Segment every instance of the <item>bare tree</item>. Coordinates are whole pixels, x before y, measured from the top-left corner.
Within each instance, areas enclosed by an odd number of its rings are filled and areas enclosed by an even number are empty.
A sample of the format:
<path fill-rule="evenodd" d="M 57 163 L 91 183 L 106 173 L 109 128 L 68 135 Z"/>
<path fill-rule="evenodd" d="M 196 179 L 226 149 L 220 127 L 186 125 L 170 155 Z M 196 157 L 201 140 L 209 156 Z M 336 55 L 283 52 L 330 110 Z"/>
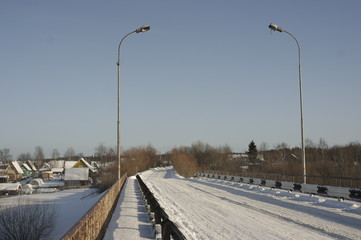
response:
<path fill-rule="evenodd" d="M 67 160 L 71 161 L 75 157 L 76 153 L 74 149 L 71 147 L 65 152 L 64 156 L 66 159 Z"/>
<path fill-rule="evenodd" d="M 56 159 L 60 158 L 60 154 L 58 150 L 56 149 L 53 150 L 51 155 L 54 160 L 58 160 Z"/>
<path fill-rule="evenodd" d="M 10 150 L 9 148 L 5 148 L 1 150 L 0 148 L 0 162 L 8 163 L 8 162 L 12 161 L 12 155 L 10 154 Z"/>
<path fill-rule="evenodd" d="M 328 144 L 327 144 L 326 140 L 325 140 L 322 138 L 319 139 L 318 147 L 320 150 L 321 160 L 324 164 L 325 160 L 325 153 L 328 148 Z"/>
<path fill-rule="evenodd" d="M 108 153 L 108 148 L 103 144 L 99 144 L 95 149 L 95 155 L 94 153 L 95 157 L 96 157 L 100 159 L 100 161 L 105 161 L 107 157 Z"/>
<path fill-rule="evenodd" d="M 51 235 L 53 230 L 55 226 L 55 217 L 56 213 L 55 208 L 51 205 L 44 204 L 32 202 L 29 200 L 19 200 L 16 204 L 10 205 L 0 205 L 0 240 L 30 240 L 51 239 Z"/>
<path fill-rule="evenodd" d="M 266 142 L 262 142 L 259 147 L 259 151 L 262 152 L 267 151 L 269 148 L 267 143 Z"/>
<path fill-rule="evenodd" d="M 30 153 L 29 152 L 27 153 L 23 153 L 19 155 L 18 159 L 19 161 L 23 161 L 32 160 L 32 157 Z"/>
<path fill-rule="evenodd" d="M 284 143 L 277 144 L 275 147 L 278 153 L 278 157 L 277 162 L 278 160 L 278 165 L 280 166 L 282 170 L 282 174 L 285 174 L 286 167 L 287 161 L 286 161 L 288 156 L 290 156 L 290 152 L 289 145 L 283 142 Z"/>
<path fill-rule="evenodd" d="M 42 147 L 40 146 L 36 146 L 35 148 L 33 160 L 34 160 L 37 167 L 40 168 L 45 158 L 44 153 L 44 151 Z"/>

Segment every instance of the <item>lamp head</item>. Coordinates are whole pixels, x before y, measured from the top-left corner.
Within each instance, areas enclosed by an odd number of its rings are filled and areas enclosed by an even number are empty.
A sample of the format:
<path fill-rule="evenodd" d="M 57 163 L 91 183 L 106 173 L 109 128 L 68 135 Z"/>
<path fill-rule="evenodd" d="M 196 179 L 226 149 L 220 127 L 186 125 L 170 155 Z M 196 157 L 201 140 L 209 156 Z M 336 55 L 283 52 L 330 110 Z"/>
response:
<path fill-rule="evenodd" d="M 277 25 L 272 23 L 269 25 L 269 28 L 274 31 L 284 32 L 283 31 L 283 29 Z"/>
<path fill-rule="evenodd" d="M 137 33 L 145 32 L 150 30 L 150 25 L 143 25 L 143 26 L 135 30 L 136 34 Z"/>

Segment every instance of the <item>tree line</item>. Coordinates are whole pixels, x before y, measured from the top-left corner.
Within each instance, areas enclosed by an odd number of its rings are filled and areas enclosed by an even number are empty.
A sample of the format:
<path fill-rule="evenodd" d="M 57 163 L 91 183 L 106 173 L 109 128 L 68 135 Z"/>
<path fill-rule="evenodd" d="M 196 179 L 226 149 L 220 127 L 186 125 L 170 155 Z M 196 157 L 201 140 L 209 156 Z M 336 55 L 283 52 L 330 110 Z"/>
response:
<path fill-rule="evenodd" d="M 238 173 L 251 172 L 270 173 L 288 175 L 302 175 L 301 149 L 298 147 L 291 147 L 286 143 L 281 143 L 274 145 L 270 150 L 266 143 L 261 143 L 258 148 L 254 141 L 251 141 L 248 147 L 248 151 L 242 154 L 241 158 L 234 158 L 235 155 L 232 150 L 228 145 L 218 146 L 212 146 L 207 143 L 198 141 L 188 146 L 175 147 L 166 153 L 161 154 L 150 144 L 146 146 L 132 147 L 121 152 L 121 171 L 132 175 L 150 168 L 172 164 L 178 173 L 186 177 L 190 177 L 197 172 L 212 171 L 233 172 Z M 357 142 L 351 142 L 345 145 L 337 145 L 330 147 L 324 139 L 321 139 L 316 143 L 308 139 L 306 141 L 306 157 L 307 175 L 327 177 L 351 177 L 356 178 L 360 177 L 361 163 L 361 144 Z M 107 175 L 115 179 L 117 175 L 117 156 L 115 147 L 108 147 L 100 143 L 94 150 L 94 155 L 86 157 L 90 161 L 96 161 L 107 163 L 106 166 Z M 18 160 L 24 161 L 32 159 L 35 163 L 39 164 L 45 160 L 43 147 L 36 146 L 34 150 L 34 154 L 26 153 L 19 154 Z M 80 153 L 77 154 L 73 148 L 69 148 L 63 155 L 65 160 L 77 160 L 81 157 L 85 157 Z M 9 148 L 0 149 L 0 161 L 5 163 L 13 160 Z M 61 156 L 57 149 L 53 149 L 50 159 L 60 159 Z"/>

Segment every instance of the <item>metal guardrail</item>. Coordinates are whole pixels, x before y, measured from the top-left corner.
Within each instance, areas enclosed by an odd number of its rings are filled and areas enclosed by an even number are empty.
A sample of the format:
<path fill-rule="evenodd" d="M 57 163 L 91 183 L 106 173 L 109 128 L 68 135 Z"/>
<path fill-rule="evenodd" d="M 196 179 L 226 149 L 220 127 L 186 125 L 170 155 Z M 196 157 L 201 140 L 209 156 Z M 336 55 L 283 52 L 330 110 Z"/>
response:
<path fill-rule="evenodd" d="M 154 214 L 155 224 L 160 224 L 161 226 L 161 230 L 162 240 L 168 240 L 172 239 L 177 240 L 184 240 L 186 239 L 179 229 L 178 228 L 169 218 L 169 217 L 164 210 L 160 205 L 157 200 L 149 189 L 140 177 L 138 174 L 136 177 L 148 205 L 150 205 L 150 211 Z"/>
<path fill-rule="evenodd" d="M 240 177 L 240 176 L 248 178 L 255 178 L 272 180 L 277 181 L 283 181 L 299 183 L 303 182 L 303 176 L 297 175 L 291 175 L 276 173 L 249 172 L 242 172 L 244 173 L 236 172 L 229 172 L 210 170 L 204 170 L 208 172 L 208 174 L 223 175 L 236 176 Z M 361 189 L 361 178 L 347 177 L 325 176 L 307 175 L 307 184 L 324 185 L 351 188 Z"/>
<path fill-rule="evenodd" d="M 119 196 L 122 188 L 127 178 L 127 174 L 124 174 L 121 179 L 120 179 L 115 183 L 112 186 L 96 204 L 83 216 L 81 220 L 72 227 L 61 239 L 64 240 L 89 240 L 102 239 L 106 228 L 111 218 L 117 202 Z"/>
<path fill-rule="evenodd" d="M 361 189 L 353 188 L 342 187 L 332 186 L 320 184 L 303 184 L 291 181 L 273 180 L 262 178 L 257 178 L 251 177 L 226 175 L 205 173 L 196 173 L 195 176 L 198 177 L 202 177 L 230 181 L 242 183 L 258 185 L 282 189 L 302 192 L 316 194 L 343 199 L 347 198 L 355 200 L 361 200 Z"/>

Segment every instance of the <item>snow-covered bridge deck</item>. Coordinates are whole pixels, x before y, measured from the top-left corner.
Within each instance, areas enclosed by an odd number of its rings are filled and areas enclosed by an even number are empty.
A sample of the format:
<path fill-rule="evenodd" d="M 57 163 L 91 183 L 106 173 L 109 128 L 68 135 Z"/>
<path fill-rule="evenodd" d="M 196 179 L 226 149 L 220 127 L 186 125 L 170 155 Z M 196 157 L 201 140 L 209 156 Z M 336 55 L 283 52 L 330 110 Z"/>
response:
<path fill-rule="evenodd" d="M 162 169 L 152 169 L 141 174 L 140 176 L 169 216 L 171 221 L 177 224 L 179 229 L 188 240 L 211 239 L 333 239 L 361 239 L 361 213 L 360 202 L 346 200 L 340 202 L 336 199 L 282 190 L 259 186 L 212 179 L 184 179 L 175 175 L 172 168 Z"/>
<path fill-rule="evenodd" d="M 140 174 L 142 179 L 157 199 L 159 203 L 169 216 L 171 221 L 175 223 L 188 240 L 229 239 L 361 239 L 361 211 L 360 202 L 347 200 L 338 202 L 337 199 L 294 192 L 266 187 L 212 179 L 184 179 L 176 175 L 172 168 L 150 169 Z M 154 239 L 153 230 L 144 206 L 137 180 L 130 176 L 122 192 L 112 219 L 110 223 L 104 239 Z"/>

